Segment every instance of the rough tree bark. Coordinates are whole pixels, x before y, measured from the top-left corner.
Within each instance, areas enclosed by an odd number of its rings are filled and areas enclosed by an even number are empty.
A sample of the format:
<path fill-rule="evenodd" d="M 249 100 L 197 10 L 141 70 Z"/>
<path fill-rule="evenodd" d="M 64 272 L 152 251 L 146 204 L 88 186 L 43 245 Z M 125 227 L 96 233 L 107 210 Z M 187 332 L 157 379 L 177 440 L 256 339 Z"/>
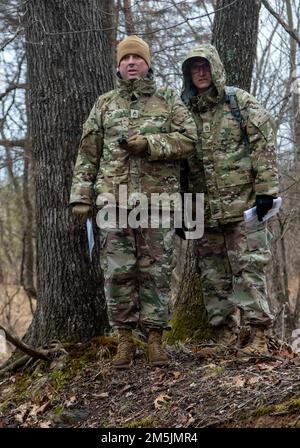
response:
<path fill-rule="evenodd" d="M 298 181 L 295 186 L 295 196 L 299 202 L 300 194 L 300 178 L 299 174 L 300 164 L 300 94 L 297 73 L 298 75 L 297 62 L 297 42 L 291 35 L 289 39 L 290 43 L 290 61 L 291 83 L 291 127 L 295 156 L 295 162 L 293 172 L 293 174 Z M 290 329 L 290 333 L 294 328 L 299 326 L 300 322 L 300 287 L 299 285 L 295 306 L 293 321 L 293 325 Z M 294 250 L 299 251 L 299 218 L 297 218 L 292 229 L 293 235 L 292 234 Z M 292 9 L 292 5 L 290 0 L 286 0 L 286 5 L 289 30 L 294 30 L 294 23 Z"/>
<path fill-rule="evenodd" d="M 111 28 L 110 21 L 111 16 L 105 13 L 109 6 L 109 1 L 81 0 L 74 2 L 62 2 L 58 0 L 25 1 L 24 23 L 26 30 L 26 48 L 30 89 L 29 94 L 29 106 L 35 178 L 37 245 L 37 310 L 25 340 L 35 346 L 46 343 L 54 339 L 64 341 L 81 341 L 102 333 L 106 320 L 106 316 L 101 276 L 96 253 L 92 264 L 89 260 L 85 229 L 81 229 L 67 208 L 74 164 L 83 123 L 98 95 L 112 88 L 111 61 L 111 49 L 107 31 Z"/>
<path fill-rule="evenodd" d="M 250 88 L 254 57 L 256 53 L 258 18 L 260 2 L 254 1 L 240 0 L 231 7 L 226 7 L 233 0 L 217 0 L 216 9 L 221 9 L 215 13 L 212 42 L 218 47 L 221 58 L 225 63 L 229 84 L 234 84 L 246 89 Z M 208 327 L 208 323 L 203 301 L 197 247 L 201 240 L 192 240 L 187 244 L 185 267 L 178 290 L 178 295 L 175 300 L 173 317 L 171 322 L 172 330 L 169 339 L 183 339 L 190 338 L 205 339 L 213 333 Z M 236 27 L 233 33 L 233 23 Z"/>
<path fill-rule="evenodd" d="M 34 216 L 32 192 L 33 188 L 30 182 L 33 180 L 32 171 L 32 163 L 31 152 L 26 148 L 24 155 L 23 189 L 23 198 L 25 211 L 24 216 L 24 229 L 22 246 L 22 256 L 21 271 L 20 275 L 21 279 L 20 283 L 23 287 L 28 297 L 32 313 L 33 311 L 32 299 L 36 299 L 36 291 L 34 283 L 34 229 Z"/>
<path fill-rule="evenodd" d="M 256 47 L 258 31 L 258 21 L 261 4 L 261 0 L 241 0 L 229 6 L 233 0 L 217 0 L 216 5 L 216 12 L 214 20 L 212 44 L 215 45 L 218 50 L 227 74 L 227 84 L 237 86 L 246 90 L 250 91 L 253 68 L 256 52 Z"/>

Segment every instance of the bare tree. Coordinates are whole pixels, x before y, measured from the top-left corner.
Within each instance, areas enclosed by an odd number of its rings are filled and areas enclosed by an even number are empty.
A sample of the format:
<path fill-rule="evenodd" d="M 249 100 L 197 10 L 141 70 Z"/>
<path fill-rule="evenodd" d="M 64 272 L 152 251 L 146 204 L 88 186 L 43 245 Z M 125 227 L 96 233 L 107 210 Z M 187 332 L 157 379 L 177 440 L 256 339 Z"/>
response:
<path fill-rule="evenodd" d="M 250 91 L 253 68 L 256 54 L 256 48 L 258 32 L 258 21 L 261 4 L 261 0 L 255 0 L 250 2 L 247 0 L 240 0 L 236 3 L 231 0 L 217 0 L 216 5 L 216 11 L 213 29 L 213 37 L 212 42 L 218 50 L 227 74 L 227 84 L 237 86 L 246 90 Z"/>
<path fill-rule="evenodd" d="M 68 205 L 71 180 L 81 131 L 81 126 L 98 95 L 112 88 L 110 43 L 107 38 L 107 31 L 111 29 L 109 1 L 98 2 L 94 0 L 73 2 L 61 2 L 57 0 L 43 0 L 36 2 L 31 0 L 25 3 L 24 25 L 26 29 L 26 51 L 28 68 L 29 96 L 29 122 L 35 174 L 36 222 L 37 244 L 37 309 L 26 338 L 33 345 L 40 345 L 55 339 L 70 341 L 86 340 L 94 335 L 103 333 L 106 317 L 100 269 L 97 263 L 91 263 L 88 255 L 85 231 L 72 218 Z"/>

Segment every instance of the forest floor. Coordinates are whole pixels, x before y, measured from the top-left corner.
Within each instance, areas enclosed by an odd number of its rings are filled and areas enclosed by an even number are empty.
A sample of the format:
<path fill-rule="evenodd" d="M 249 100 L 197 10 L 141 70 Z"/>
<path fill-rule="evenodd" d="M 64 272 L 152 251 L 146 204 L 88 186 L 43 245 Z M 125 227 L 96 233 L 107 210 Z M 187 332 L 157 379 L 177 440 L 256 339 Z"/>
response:
<path fill-rule="evenodd" d="M 196 343 L 182 344 L 166 347 L 172 360 L 169 366 L 164 368 L 150 368 L 145 355 L 146 344 L 140 341 L 136 358 L 129 370 L 116 371 L 111 368 L 111 358 L 117 348 L 115 340 L 108 337 L 98 337 L 87 343 L 70 345 L 65 352 L 50 361 L 36 360 L 14 375 L 10 374 L 0 378 L 0 427 L 63 427 L 84 428 L 88 427 L 105 428 L 208 428 L 285 427 L 300 427 L 300 357 L 287 350 L 275 353 L 267 357 L 250 357 L 238 352 L 224 350 L 218 355 Z"/>

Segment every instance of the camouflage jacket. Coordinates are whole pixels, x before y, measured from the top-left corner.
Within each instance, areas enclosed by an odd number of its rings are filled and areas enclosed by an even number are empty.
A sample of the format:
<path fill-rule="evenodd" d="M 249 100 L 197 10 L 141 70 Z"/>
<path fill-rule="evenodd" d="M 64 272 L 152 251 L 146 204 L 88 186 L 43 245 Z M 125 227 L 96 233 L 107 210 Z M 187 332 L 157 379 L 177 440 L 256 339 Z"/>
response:
<path fill-rule="evenodd" d="M 157 88 L 155 82 L 147 77 L 135 80 L 126 80 L 118 79 L 117 88 L 100 96 L 92 109 L 83 129 L 78 156 L 76 162 L 71 190 L 70 203 L 82 203 L 91 204 L 95 195 L 103 193 L 113 193 L 118 201 L 118 190 L 120 184 L 128 186 L 128 195 L 134 192 L 150 193 L 172 193 L 180 191 L 180 159 L 185 159 L 194 151 L 197 138 L 196 126 L 189 111 L 171 89 Z M 136 134 L 142 134 L 148 139 L 148 155 L 141 157 L 133 157 L 125 150 L 120 148 L 117 141 L 121 136 L 129 137 Z"/>
<path fill-rule="evenodd" d="M 219 219 L 221 223 L 242 220 L 244 210 L 253 206 L 256 194 L 264 194 L 276 196 L 278 192 L 278 174 L 277 170 L 275 138 L 273 123 L 269 114 L 252 95 L 241 89 L 236 89 L 236 96 L 243 119 L 246 133 L 248 137 L 248 145 L 244 140 L 244 136 L 239 123 L 232 114 L 229 103 L 225 102 L 225 72 L 216 49 L 210 45 L 201 45 L 190 52 L 183 64 L 184 84 L 182 99 L 189 107 L 197 124 L 198 134 L 197 153 L 189 159 L 190 170 L 189 177 L 191 191 L 205 193 L 205 219 L 206 225 L 215 225 Z M 193 57 L 203 57 L 209 60 L 211 67 L 213 86 L 203 94 L 199 95 L 192 83 L 188 64 L 188 60 Z"/>

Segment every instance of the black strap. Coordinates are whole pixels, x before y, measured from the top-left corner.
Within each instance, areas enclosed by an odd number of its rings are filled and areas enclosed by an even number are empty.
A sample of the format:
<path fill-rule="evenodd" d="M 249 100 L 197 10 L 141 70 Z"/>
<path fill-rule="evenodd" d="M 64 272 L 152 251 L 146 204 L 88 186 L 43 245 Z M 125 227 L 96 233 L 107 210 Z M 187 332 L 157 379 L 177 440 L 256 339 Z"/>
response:
<path fill-rule="evenodd" d="M 238 121 L 243 137 L 244 143 L 249 146 L 249 141 L 246 128 L 245 122 L 243 117 L 237 100 L 236 91 L 236 87 L 232 86 L 225 86 L 225 102 L 229 103 L 232 115 Z"/>

